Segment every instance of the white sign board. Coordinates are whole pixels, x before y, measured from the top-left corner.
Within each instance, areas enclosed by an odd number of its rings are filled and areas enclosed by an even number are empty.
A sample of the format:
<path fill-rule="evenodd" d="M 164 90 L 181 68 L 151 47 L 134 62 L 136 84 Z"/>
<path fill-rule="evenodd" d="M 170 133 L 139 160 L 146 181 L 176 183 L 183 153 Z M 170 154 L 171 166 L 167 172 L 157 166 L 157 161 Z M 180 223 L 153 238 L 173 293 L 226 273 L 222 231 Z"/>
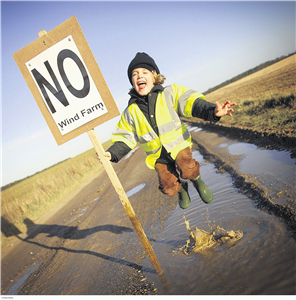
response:
<path fill-rule="evenodd" d="M 63 135 L 77 128 L 106 113 L 107 109 L 81 56 L 72 36 L 70 35 L 27 62 L 26 65 L 32 77 L 39 89 L 40 93 L 60 132 Z"/>
<path fill-rule="evenodd" d="M 36 102 L 58 145 L 60 145 L 119 115 L 119 111 L 91 50 L 87 42 L 75 16 L 73 16 L 49 32 L 43 30 L 39 32 L 39 38 L 13 54 L 15 60 L 36 101 Z"/>

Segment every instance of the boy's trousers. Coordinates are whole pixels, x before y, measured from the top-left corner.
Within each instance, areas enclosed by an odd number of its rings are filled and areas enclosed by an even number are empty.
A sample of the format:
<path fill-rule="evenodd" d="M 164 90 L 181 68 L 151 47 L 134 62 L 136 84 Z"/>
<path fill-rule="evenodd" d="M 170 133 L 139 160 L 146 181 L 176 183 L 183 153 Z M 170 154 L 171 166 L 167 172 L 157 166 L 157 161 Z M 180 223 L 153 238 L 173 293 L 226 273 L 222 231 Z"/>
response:
<path fill-rule="evenodd" d="M 157 172 L 159 180 L 159 187 L 160 191 L 166 195 L 170 196 L 174 196 L 180 190 L 181 186 L 180 177 L 183 179 L 196 179 L 200 174 L 200 169 L 199 162 L 195 160 L 192 156 L 191 148 L 187 147 L 179 152 L 174 163 L 166 164 L 156 163 L 155 168 Z"/>

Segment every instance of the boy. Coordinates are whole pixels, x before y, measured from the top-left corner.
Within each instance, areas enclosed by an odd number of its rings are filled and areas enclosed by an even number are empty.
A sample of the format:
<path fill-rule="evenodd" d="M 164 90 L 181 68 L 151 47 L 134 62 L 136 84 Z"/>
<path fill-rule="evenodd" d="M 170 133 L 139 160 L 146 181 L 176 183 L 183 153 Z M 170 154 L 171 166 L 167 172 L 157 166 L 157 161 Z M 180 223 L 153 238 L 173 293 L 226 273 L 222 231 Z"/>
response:
<path fill-rule="evenodd" d="M 211 203 L 213 199 L 213 193 L 201 179 L 199 162 L 192 158 L 191 145 L 191 137 L 184 123 L 180 120 L 179 116 L 195 117 L 214 122 L 218 121 L 221 116 L 227 115 L 231 116 L 232 107 L 237 104 L 227 101 L 221 106 L 217 101 L 216 104 L 208 102 L 202 94 L 179 85 L 174 84 L 164 88 L 161 84 L 164 84 L 165 77 L 160 72 L 154 60 L 145 53 L 137 53 L 128 68 L 128 77 L 133 87 L 129 93 L 131 97 L 128 104 L 112 134 L 113 145 L 105 152 L 105 156 L 112 162 L 117 162 L 136 146 L 138 141 L 147 153 L 146 164 L 150 169 L 155 169 L 158 175 L 160 192 L 172 197 L 178 193 L 179 206 L 183 209 L 188 208 L 191 202 L 188 192 L 188 183 L 184 179 L 190 180 L 196 189 L 204 203 Z"/>

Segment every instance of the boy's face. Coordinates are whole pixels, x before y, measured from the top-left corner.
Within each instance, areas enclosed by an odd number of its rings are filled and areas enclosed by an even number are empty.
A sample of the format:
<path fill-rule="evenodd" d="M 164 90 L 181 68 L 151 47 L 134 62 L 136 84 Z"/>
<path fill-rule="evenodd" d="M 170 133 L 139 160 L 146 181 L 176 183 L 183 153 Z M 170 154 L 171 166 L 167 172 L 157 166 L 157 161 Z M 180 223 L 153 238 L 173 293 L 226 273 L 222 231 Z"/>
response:
<path fill-rule="evenodd" d="M 152 73 L 148 70 L 144 68 L 138 68 L 133 70 L 132 75 L 133 85 L 137 92 L 139 94 L 142 96 L 147 95 L 153 87 L 154 85 L 154 77 Z"/>

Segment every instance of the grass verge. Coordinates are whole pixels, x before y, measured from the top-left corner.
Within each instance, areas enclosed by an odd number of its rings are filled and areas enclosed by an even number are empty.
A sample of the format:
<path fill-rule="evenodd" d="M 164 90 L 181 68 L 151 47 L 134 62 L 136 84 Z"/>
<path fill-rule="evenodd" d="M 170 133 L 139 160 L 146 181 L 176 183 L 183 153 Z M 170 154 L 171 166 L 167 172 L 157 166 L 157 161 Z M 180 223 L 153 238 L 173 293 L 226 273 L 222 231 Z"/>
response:
<path fill-rule="evenodd" d="M 238 102 L 234 109 L 235 110 L 231 118 L 224 117 L 220 119 L 220 123 L 225 124 L 233 126 L 242 126 L 251 128 L 260 128 L 262 129 L 268 127 L 269 129 L 282 130 L 296 130 L 296 103 L 295 99 L 296 93 L 292 93 L 288 95 L 280 95 L 272 97 L 268 99 L 249 99 Z"/>
<path fill-rule="evenodd" d="M 96 157 L 94 148 L 87 151 L 73 158 L 71 158 L 19 182 L 1 192 L 1 244 L 5 244 L 9 237 L 27 230 L 24 221 L 27 218 L 35 222 L 46 214 L 52 208 L 72 193 L 85 182 L 101 170 L 103 167 Z M 103 144 L 105 150 L 111 145 L 111 140 Z"/>

